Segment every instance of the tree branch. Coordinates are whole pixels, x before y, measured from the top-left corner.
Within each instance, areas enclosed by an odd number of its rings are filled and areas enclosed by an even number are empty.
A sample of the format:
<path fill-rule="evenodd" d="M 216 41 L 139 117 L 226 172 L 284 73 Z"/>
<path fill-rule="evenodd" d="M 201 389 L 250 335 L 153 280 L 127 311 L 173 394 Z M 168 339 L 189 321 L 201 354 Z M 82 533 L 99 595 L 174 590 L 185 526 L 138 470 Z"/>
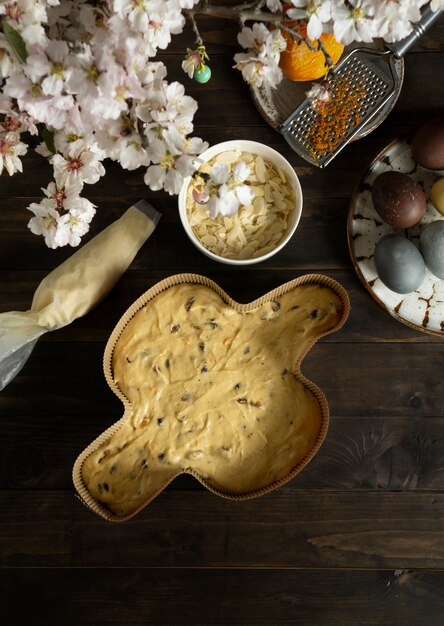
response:
<path fill-rule="evenodd" d="M 323 53 L 325 58 L 326 64 L 327 65 L 329 69 L 333 67 L 335 65 L 334 64 L 329 54 L 326 50 L 324 44 L 320 38 L 317 41 L 319 48 Z"/>
<path fill-rule="evenodd" d="M 278 22 L 283 19 L 283 14 L 276 14 L 260 11 L 263 4 L 262 0 L 256 2 L 232 7 L 220 5 L 210 5 L 206 2 L 201 5 L 199 4 L 183 13 L 197 15 L 203 15 L 225 19 L 230 19 L 236 21 L 258 21 L 272 23 Z"/>
<path fill-rule="evenodd" d="M 304 42 L 311 52 L 315 52 L 316 48 L 307 37 L 304 37 L 298 30 L 284 24 L 285 15 L 281 13 L 273 13 L 261 10 L 265 4 L 265 0 L 257 0 L 236 6 L 213 5 L 209 4 L 208 0 L 205 0 L 192 8 L 184 12 L 189 18 L 193 26 L 194 32 L 200 37 L 194 17 L 198 15 L 208 16 L 225 19 L 230 19 L 239 22 L 243 28 L 245 22 L 252 21 L 272 24 L 281 30 L 289 33 L 294 41 L 297 40 Z M 330 69 L 334 64 L 322 41 L 318 39 L 318 50 L 322 51 L 326 60 L 326 64 Z"/>
<path fill-rule="evenodd" d="M 203 44 L 203 40 L 201 36 L 194 16 L 192 13 L 188 13 L 187 16 L 191 24 L 193 29 L 196 36 L 196 41 L 197 45 L 202 46 Z"/>

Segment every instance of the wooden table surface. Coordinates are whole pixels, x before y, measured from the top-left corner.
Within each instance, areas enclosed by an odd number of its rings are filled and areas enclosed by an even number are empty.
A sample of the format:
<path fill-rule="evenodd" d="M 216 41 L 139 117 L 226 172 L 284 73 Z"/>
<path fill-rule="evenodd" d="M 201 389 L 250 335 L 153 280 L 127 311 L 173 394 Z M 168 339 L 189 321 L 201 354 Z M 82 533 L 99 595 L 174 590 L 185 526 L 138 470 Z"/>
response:
<path fill-rule="evenodd" d="M 444 610 L 444 339 L 412 330 L 391 318 L 362 287 L 348 254 L 346 224 L 351 193 L 360 175 L 379 150 L 406 129 L 444 111 L 444 20 L 439 21 L 407 57 L 405 82 L 399 100 L 387 120 L 368 137 L 351 145 L 322 172 L 300 160 L 255 109 L 241 75 L 232 69 L 237 29 L 231 22 L 202 19 L 200 25 L 210 55 L 213 79 L 203 86 L 187 79 L 179 67 L 185 48 L 194 42 L 188 29 L 163 56 L 171 79 L 179 79 L 199 103 L 194 132 L 212 144 L 229 139 L 251 139 L 271 145 L 289 159 L 300 178 L 304 195 L 303 217 L 293 238 L 283 251 L 265 263 L 239 269 L 211 262 L 190 244 L 179 222 L 176 198 L 146 189 L 141 172 L 126 172 L 109 162 L 105 179 L 85 190 L 98 207 L 91 234 L 96 234 L 139 198 L 147 198 L 164 214 L 156 231 L 108 297 L 89 314 L 63 329 L 42 337 L 24 369 L 0 395 L 1 466 L 0 479 L 0 551 L 3 624 L 62 625 L 295 625 L 442 625 Z M 121 315 L 134 300 L 158 280 L 182 271 L 202 273 L 214 280 L 235 299 L 244 303 L 295 277 L 314 272 L 333 277 L 349 291 L 352 309 L 345 328 L 321 340 L 306 357 L 302 371 L 325 391 L 332 416 L 325 443 L 313 461 L 294 479 L 269 495 L 243 502 L 226 501 L 208 492 L 191 477 L 180 477 L 134 519 L 122 524 L 107 523 L 86 508 L 75 496 L 70 474 L 75 458 L 95 437 L 122 415 L 121 404 L 108 388 L 101 369 L 105 341 Z M 72 253 L 72 249 L 50 250 L 25 227 L 31 215 L 25 209 L 52 177 L 45 160 L 30 153 L 24 160 L 24 173 L 11 178 L 3 174 L 0 187 L 0 310 L 27 310 L 40 279 Z"/>

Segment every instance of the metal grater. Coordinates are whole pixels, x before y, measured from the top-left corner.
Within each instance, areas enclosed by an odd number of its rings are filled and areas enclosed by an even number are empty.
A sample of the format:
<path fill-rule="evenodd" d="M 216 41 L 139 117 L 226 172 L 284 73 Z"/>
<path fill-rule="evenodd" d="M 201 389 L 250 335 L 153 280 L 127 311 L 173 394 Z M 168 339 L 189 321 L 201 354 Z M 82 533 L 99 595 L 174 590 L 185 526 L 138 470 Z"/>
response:
<path fill-rule="evenodd" d="M 372 120 L 395 94 L 398 79 L 394 67 L 395 59 L 401 58 L 413 44 L 431 25 L 439 16 L 442 10 L 434 11 L 428 8 L 407 38 L 383 51 L 361 48 L 354 49 L 335 69 L 330 72 L 327 84 L 336 109 L 342 104 L 340 124 L 338 114 L 334 118 L 328 104 L 315 103 L 308 98 L 288 117 L 281 127 L 281 133 L 294 151 L 307 161 L 321 168 L 327 166 L 332 160 L 361 130 L 368 122 Z M 315 141 L 322 134 L 324 143 L 330 142 L 324 147 L 318 147 Z"/>

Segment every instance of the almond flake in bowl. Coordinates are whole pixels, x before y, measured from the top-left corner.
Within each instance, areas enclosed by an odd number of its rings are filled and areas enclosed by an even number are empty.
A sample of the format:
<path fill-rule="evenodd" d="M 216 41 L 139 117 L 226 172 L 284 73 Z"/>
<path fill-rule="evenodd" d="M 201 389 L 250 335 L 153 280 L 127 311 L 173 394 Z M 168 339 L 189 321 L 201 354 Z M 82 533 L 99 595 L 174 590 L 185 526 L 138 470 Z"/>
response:
<path fill-rule="evenodd" d="M 221 262 L 240 265 L 255 263 L 266 259 L 278 252 L 288 241 L 293 234 L 299 221 L 302 208 L 302 194 L 298 178 L 288 162 L 277 152 L 265 145 L 248 141 L 232 141 L 214 146 L 201 155 L 203 162 L 197 171 L 203 174 L 208 174 L 216 163 L 225 163 L 231 171 L 242 161 L 249 169 L 249 176 L 242 182 L 252 190 L 252 202 L 248 205 L 241 205 L 237 213 L 231 216 L 219 215 L 213 219 L 209 214 L 207 205 L 197 203 L 193 196 L 195 179 L 187 178 L 179 196 L 179 208 L 182 222 L 189 237 L 196 246 L 208 256 Z"/>

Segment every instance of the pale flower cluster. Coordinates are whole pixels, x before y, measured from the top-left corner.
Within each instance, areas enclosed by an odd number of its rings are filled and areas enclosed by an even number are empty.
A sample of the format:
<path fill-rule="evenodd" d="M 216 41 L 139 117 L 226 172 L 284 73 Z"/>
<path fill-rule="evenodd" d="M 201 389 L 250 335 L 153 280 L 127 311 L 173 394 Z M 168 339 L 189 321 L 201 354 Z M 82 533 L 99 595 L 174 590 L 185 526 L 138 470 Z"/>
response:
<path fill-rule="evenodd" d="M 411 32 L 414 23 L 420 19 L 422 6 L 429 4 L 429 0 L 290 0 L 293 7 L 287 9 L 287 15 L 293 19 L 307 19 L 307 34 L 310 39 L 318 39 L 323 32 L 333 32 L 336 39 L 346 45 L 354 41 L 361 42 L 370 42 L 376 38 L 381 38 L 388 42 L 400 41 Z M 431 9 L 443 8 L 444 0 L 433 0 Z"/>
<path fill-rule="evenodd" d="M 105 174 L 104 159 L 117 160 L 124 169 L 133 170 L 140 167 L 145 169 L 144 182 L 153 190 L 163 189 L 171 194 L 177 194 L 184 178 L 194 172 L 197 155 L 209 146 L 203 140 L 191 136 L 197 103 L 187 95 L 181 83 L 167 81 L 165 64 L 151 60 L 159 50 L 168 47 L 172 35 L 182 31 L 185 21 L 183 10 L 192 8 L 197 0 L 102 0 L 94 3 L 78 0 L 2 0 L 0 4 L 3 32 L 0 36 L 0 77 L 3 81 L 0 109 L 4 116 L 0 129 L 0 169 L 4 168 L 11 174 L 22 169 L 20 158 L 28 149 L 20 139 L 22 132 L 43 130 L 43 141 L 36 150 L 48 159 L 54 169 L 54 180 L 44 189 L 45 199 L 28 207 L 34 215 L 29 222 L 30 231 L 44 236 L 46 244 L 52 248 L 68 244 L 76 246 L 87 231 L 95 210 L 94 205 L 81 195 L 84 186 L 95 183 Z"/>
<path fill-rule="evenodd" d="M 21 133 L 27 130 L 34 133 L 37 132 L 34 126 L 29 128 L 26 117 L 20 114 L 17 114 L 10 110 L 6 102 L 6 108 L 1 108 L 4 103 L 4 99 L 0 99 L 0 113 L 4 113 L 4 118 L 0 125 L 0 175 L 5 168 L 9 175 L 13 175 L 16 171 L 23 172 L 22 162 L 19 157 L 25 155 L 27 151 L 27 145 L 21 141 Z"/>
<path fill-rule="evenodd" d="M 237 213 L 241 206 L 247 206 L 251 204 L 254 197 L 254 193 L 250 186 L 243 184 L 247 179 L 251 173 L 250 169 L 245 162 L 241 161 L 230 170 L 229 164 L 222 162 L 216 162 L 211 168 L 206 183 L 199 188 L 199 184 L 193 191 L 193 198 L 200 204 L 207 204 L 208 212 L 211 218 L 215 219 L 218 215 L 227 216 L 232 216 Z"/>
<path fill-rule="evenodd" d="M 403 39 L 411 32 L 414 24 L 420 19 L 422 7 L 429 3 L 433 11 L 444 8 L 444 0 L 377 0 L 291 0 L 284 5 L 277 0 L 266 0 L 267 8 L 273 12 L 282 12 L 284 25 L 297 31 L 297 24 L 288 20 L 304 20 L 307 24 L 307 37 L 311 40 L 319 39 L 323 33 L 333 33 L 336 39 L 345 45 L 355 42 L 370 42 L 377 38 L 381 38 L 390 43 Z M 241 70 L 245 81 L 259 88 L 264 82 L 274 87 L 279 83 L 282 77 L 279 67 L 280 54 L 286 45 L 277 28 L 270 30 L 264 25 L 256 23 L 252 28 L 244 27 L 238 37 L 239 44 L 247 50 L 235 56 L 236 68 Z"/>
<path fill-rule="evenodd" d="M 280 53 L 286 48 L 286 43 L 279 29 L 270 30 L 262 23 L 254 23 L 252 28 L 244 27 L 238 36 L 238 42 L 247 52 L 238 53 L 233 57 L 236 63 L 235 68 L 241 70 L 244 80 L 248 83 L 257 86 L 261 86 L 264 82 L 270 85 L 272 88 L 277 86 L 282 79 L 282 72 L 279 66 Z"/>

